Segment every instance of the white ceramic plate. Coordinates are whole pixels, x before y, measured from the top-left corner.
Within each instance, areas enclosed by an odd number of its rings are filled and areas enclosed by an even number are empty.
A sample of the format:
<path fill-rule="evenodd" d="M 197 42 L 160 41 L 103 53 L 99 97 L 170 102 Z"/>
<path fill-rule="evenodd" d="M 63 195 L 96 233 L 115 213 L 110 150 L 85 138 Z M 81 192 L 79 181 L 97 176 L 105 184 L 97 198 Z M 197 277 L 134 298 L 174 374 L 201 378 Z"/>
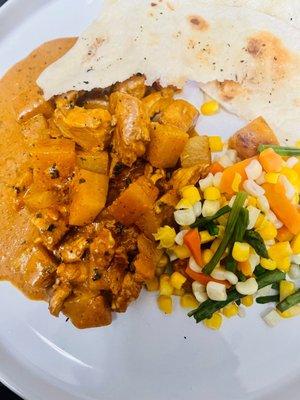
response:
<path fill-rule="evenodd" d="M 81 331 L 77 330 L 63 318 L 55 319 L 48 314 L 47 304 L 29 301 L 13 287 L 2 282 L 0 288 L 0 377 L 3 382 L 27 400 L 80 400 L 84 399 L 111 400 L 191 400 L 195 399 L 216 400 L 266 400 L 299 399 L 300 385 L 300 320 L 295 319 L 284 322 L 275 329 L 267 328 L 259 316 L 265 307 L 252 307 L 244 319 L 237 318 L 225 321 L 222 331 L 213 332 L 195 324 L 176 304 L 176 312 L 171 316 L 165 317 L 157 309 L 154 296 L 144 293 L 125 315 L 118 315 L 110 327 Z M 52 38 L 78 34 L 97 14 L 101 7 L 101 0 L 10 0 L 0 11 L 0 76 L 12 65 L 41 43 Z M 236 118 L 222 112 L 218 116 L 204 119 L 199 124 L 199 131 L 228 136 L 244 123 Z M 192 86 L 187 89 L 187 96 L 197 104 L 202 101 L 199 93 Z"/>

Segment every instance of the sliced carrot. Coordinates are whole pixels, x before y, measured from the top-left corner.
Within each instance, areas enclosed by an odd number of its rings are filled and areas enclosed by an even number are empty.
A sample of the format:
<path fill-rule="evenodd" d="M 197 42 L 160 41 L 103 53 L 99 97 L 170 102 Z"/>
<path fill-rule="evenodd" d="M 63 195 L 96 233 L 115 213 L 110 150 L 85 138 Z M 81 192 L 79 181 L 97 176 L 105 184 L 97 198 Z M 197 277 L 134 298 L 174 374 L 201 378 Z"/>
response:
<path fill-rule="evenodd" d="M 201 238 L 197 229 L 190 229 L 184 236 L 183 240 L 185 245 L 187 246 L 196 262 L 199 266 L 203 266 L 203 263 L 201 249 Z"/>
<path fill-rule="evenodd" d="M 295 235 L 300 233 L 300 214 L 296 206 L 292 204 L 290 200 L 286 197 L 284 185 L 279 182 L 275 184 L 266 183 L 262 185 L 265 191 L 265 195 L 269 202 L 271 209 L 282 223 L 287 227 L 289 231 Z"/>
<path fill-rule="evenodd" d="M 224 167 L 218 162 L 213 162 L 210 167 L 210 172 L 213 174 L 215 174 L 219 172 L 223 172 L 224 171 Z"/>
<path fill-rule="evenodd" d="M 210 276 L 203 273 L 198 273 L 192 270 L 191 268 L 187 267 L 185 271 L 188 276 L 195 281 L 197 281 L 202 284 L 206 286 L 209 282 L 216 282 L 222 284 L 226 286 L 226 288 L 230 288 L 231 286 L 231 284 L 227 281 L 226 280 L 224 281 L 215 279 Z"/>
<path fill-rule="evenodd" d="M 280 172 L 281 169 L 283 165 L 283 158 L 278 154 L 271 148 L 268 148 L 260 153 L 259 158 L 259 160 L 263 168 L 266 172 Z"/>
<path fill-rule="evenodd" d="M 277 234 L 276 238 L 279 242 L 283 242 L 287 241 L 290 242 L 294 236 L 285 225 L 277 230 Z"/>
<path fill-rule="evenodd" d="M 244 160 L 233 165 L 227 168 L 223 171 L 222 180 L 221 178 L 220 188 L 221 192 L 226 193 L 231 195 L 235 193 L 233 189 L 232 188 L 232 184 L 237 173 L 241 176 L 241 184 L 247 179 L 247 175 L 246 174 L 245 169 L 250 163 L 253 159 L 257 159 L 257 157 L 253 157 Z"/>

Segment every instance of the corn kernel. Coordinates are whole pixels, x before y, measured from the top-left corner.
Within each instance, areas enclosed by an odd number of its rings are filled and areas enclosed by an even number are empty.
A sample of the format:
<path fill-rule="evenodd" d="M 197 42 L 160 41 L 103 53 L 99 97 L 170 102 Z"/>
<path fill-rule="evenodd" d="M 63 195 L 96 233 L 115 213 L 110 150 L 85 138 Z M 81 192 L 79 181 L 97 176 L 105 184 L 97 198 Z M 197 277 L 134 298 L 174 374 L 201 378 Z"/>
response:
<path fill-rule="evenodd" d="M 239 308 L 236 303 L 233 303 L 229 304 L 223 308 L 222 312 L 225 317 L 230 318 L 237 315 L 239 310 Z"/>
<path fill-rule="evenodd" d="M 193 309 L 198 307 L 199 306 L 199 302 L 196 299 L 192 294 L 185 294 L 181 297 L 180 301 L 180 305 L 184 308 L 189 308 Z"/>
<path fill-rule="evenodd" d="M 289 272 L 291 265 L 291 260 L 289 256 L 282 258 L 281 261 L 277 261 L 277 268 L 281 271 L 287 273 Z"/>
<path fill-rule="evenodd" d="M 254 300 L 252 295 L 248 295 L 246 296 L 241 299 L 241 303 L 246 307 L 251 307 L 253 304 Z"/>
<path fill-rule="evenodd" d="M 296 235 L 293 239 L 291 245 L 293 253 L 294 254 L 300 254 L 300 233 Z"/>
<path fill-rule="evenodd" d="M 234 178 L 232 182 L 232 186 L 231 186 L 233 191 L 236 192 L 240 191 L 239 190 L 240 185 L 242 181 L 242 177 L 239 173 L 235 173 Z"/>
<path fill-rule="evenodd" d="M 172 298 L 168 296 L 164 295 L 160 295 L 157 300 L 158 306 L 160 310 L 166 314 L 171 314 L 172 312 L 173 307 L 172 304 Z"/>
<path fill-rule="evenodd" d="M 219 104 L 217 101 L 213 100 L 206 102 L 202 104 L 201 109 L 201 113 L 206 116 L 210 116 L 216 114 L 219 110 Z"/>
<path fill-rule="evenodd" d="M 272 240 L 273 238 L 274 240 L 277 235 L 277 230 L 273 223 L 272 222 L 265 219 L 263 223 L 258 227 L 257 231 L 265 241 Z"/>
<path fill-rule="evenodd" d="M 174 289 L 173 294 L 173 295 L 181 297 L 182 296 L 185 294 L 185 290 L 182 288 L 180 289 Z"/>
<path fill-rule="evenodd" d="M 172 227 L 165 225 L 167 226 L 161 227 L 159 228 L 156 234 L 153 235 L 156 241 L 160 241 L 159 247 L 162 248 L 170 248 L 174 245 L 176 234 L 176 232 L 174 228 L 170 228 Z"/>
<path fill-rule="evenodd" d="M 209 263 L 212 258 L 214 253 L 213 252 L 211 249 L 205 249 L 202 253 L 202 259 L 204 264 L 205 264 Z"/>
<path fill-rule="evenodd" d="M 232 254 L 233 258 L 237 261 L 240 262 L 247 261 L 250 255 L 250 247 L 248 243 L 235 242 L 233 247 Z"/>
<path fill-rule="evenodd" d="M 287 297 L 295 292 L 295 285 L 294 283 L 289 281 L 283 280 L 282 282 L 281 280 L 279 287 L 280 301 L 282 301 Z"/>
<path fill-rule="evenodd" d="M 249 195 L 247 199 L 247 203 L 249 203 L 246 205 L 256 207 L 257 205 L 257 199 L 253 196 Z"/>
<path fill-rule="evenodd" d="M 262 258 L 261 257 L 260 265 L 267 270 L 275 270 L 277 268 L 277 264 L 276 261 L 270 259 Z"/>
<path fill-rule="evenodd" d="M 171 275 L 170 281 L 171 279 L 171 283 L 173 287 L 173 288 L 177 289 L 181 289 L 182 285 L 186 282 L 186 277 L 184 276 L 180 273 L 176 271 Z"/>
<path fill-rule="evenodd" d="M 263 226 L 267 220 L 263 214 L 260 214 L 257 219 L 255 224 L 255 228 L 259 228 Z"/>
<path fill-rule="evenodd" d="M 171 296 L 173 293 L 173 287 L 171 283 L 170 279 L 168 275 L 163 275 L 160 277 L 160 281 L 159 290 L 160 295 Z"/>
<path fill-rule="evenodd" d="M 248 259 L 247 261 L 241 262 L 238 263 L 238 269 L 247 277 L 251 277 L 253 272 L 251 265 Z"/>
<path fill-rule="evenodd" d="M 219 189 L 215 187 L 211 186 L 209 187 L 207 187 L 204 191 L 204 196 L 205 200 L 209 200 L 213 201 L 218 200 L 221 198 L 221 194 Z"/>
<path fill-rule="evenodd" d="M 209 243 L 210 242 L 214 240 L 215 238 L 215 236 L 211 236 L 207 230 L 203 231 L 201 231 L 199 232 L 201 240 L 201 244 Z"/>
<path fill-rule="evenodd" d="M 187 258 L 191 256 L 189 249 L 184 245 L 180 246 L 174 246 L 172 249 L 172 250 L 178 258 L 182 260 Z"/>
<path fill-rule="evenodd" d="M 285 175 L 288 179 L 294 186 L 299 187 L 299 177 L 297 173 L 294 169 L 286 167 L 283 167 L 281 171 L 281 174 Z"/>
<path fill-rule="evenodd" d="M 266 182 L 273 184 L 276 184 L 278 181 L 279 177 L 279 173 L 271 172 L 265 174 L 265 178 Z"/>
<path fill-rule="evenodd" d="M 292 249 L 289 242 L 285 241 L 287 242 L 280 242 L 275 244 L 270 247 L 268 251 L 270 258 L 276 261 L 280 261 L 287 257 L 291 256 L 293 253 Z"/>
<path fill-rule="evenodd" d="M 148 280 L 145 282 L 146 287 L 149 292 L 156 291 L 158 291 L 159 287 L 159 282 L 157 277 L 152 278 L 154 279 Z"/>
<path fill-rule="evenodd" d="M 195 186 L 191 185 L 187 186 L 186 186 L 180 189 L 180 193 L 182 197 L 182 198 L 187 200 L 193 205 L 197 202 L 201 200 L 201 198 L 200 194 L 198 190 Z"/>
<path fill-rule="evenodd" d="M 298 140 L 297 142 L 296 140 L 295 146 L 299 148 L 300 148 L 300 140 Z"/>
<path fill-rule="evenodd" d="M 182 199 L 177 203 L 175 208 L 178 210 L 183 209 L 189 209 L 193 207 L 192 203 L 188 200 L 188 199 L 184 198 Z"/>
<path fill-rule="evenodd" d="M 223 145 L 222 138 L 219 136 L 210 136 L 208 137 L 209 143 L 209 145 L 211 152 L 221 152 L 223 149 Z"/>
<path fill-rule="evenodd" d="M 214 330 L 219 330 L 222 324 L 222 315 L 219 313 L 214 313 L 210 319 L 205 319 L 204 321 L 204 325 L 208 328 Z"/>

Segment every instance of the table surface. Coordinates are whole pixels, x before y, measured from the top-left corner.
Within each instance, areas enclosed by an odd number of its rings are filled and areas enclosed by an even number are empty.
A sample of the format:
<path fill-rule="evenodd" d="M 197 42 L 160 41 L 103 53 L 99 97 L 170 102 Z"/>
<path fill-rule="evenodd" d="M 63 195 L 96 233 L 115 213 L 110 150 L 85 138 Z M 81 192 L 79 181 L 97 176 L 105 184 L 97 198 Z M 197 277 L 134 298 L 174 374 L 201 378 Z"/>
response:
<path fill-rule="evenodd" d="M 20 400 L 20 398 L 13 393 L 0 383 L 0 399 L 11 400 Z M 0 0 L 0 8 L 4 3 L 8 0 Z"/>

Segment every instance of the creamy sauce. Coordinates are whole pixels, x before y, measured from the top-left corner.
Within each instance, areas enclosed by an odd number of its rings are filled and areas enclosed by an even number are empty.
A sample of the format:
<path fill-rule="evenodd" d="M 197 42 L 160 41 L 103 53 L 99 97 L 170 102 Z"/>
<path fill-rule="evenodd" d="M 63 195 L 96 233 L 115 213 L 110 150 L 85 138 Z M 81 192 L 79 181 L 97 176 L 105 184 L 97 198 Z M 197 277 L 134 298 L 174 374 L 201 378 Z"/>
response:
<path fill-rule="evenodd" d="M 76 38 L 66 38 L 52 41 L 44 44 L 33 52 L 25 59 L 14 66 L 7 73 L 0 81 L 0 217 L 0 279 L 10 281 L 19 288 L 29 297 L 33 299 L 42 299 L 46 296 L 43 291 L 34 289 L 22 279 L 22 272 L 28 257 L 28 252 L 36 237 L 36 232 L 30 222 L 30 217 L 25 209 L 17 211 L 15 205 L 15 193 L 12 187 L 19 167 L 26 159 L 26 144 L 18 120 L 23 115 L 24 111 L 30 116 L 30 110 L 40 106 L 43 101 L 42 95 L 36 83 L 36 79 L 45 68 L 66 53 L 75 44 Z"/>

